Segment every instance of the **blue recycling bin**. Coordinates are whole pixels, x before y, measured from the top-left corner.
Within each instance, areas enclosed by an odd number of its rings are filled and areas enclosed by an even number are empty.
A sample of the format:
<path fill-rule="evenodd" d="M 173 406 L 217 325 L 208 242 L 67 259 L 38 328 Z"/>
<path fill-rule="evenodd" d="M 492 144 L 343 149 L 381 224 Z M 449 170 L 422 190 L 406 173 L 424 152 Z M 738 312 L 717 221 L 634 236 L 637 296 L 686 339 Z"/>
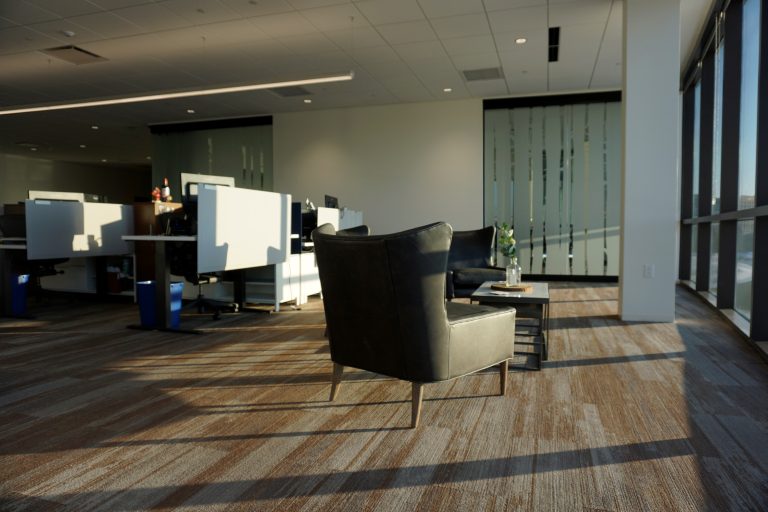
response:
<path fill-rule="evenodd" d="M 155 289 L 156 283 L 154 280 L 137 282 L 137 300 L 139 307 L 141 326 L 147 328 L 153 328 L 157 327 L 157 321 L 155 313 L 155 300 L 156 302 Z M 180 314 L 182 306 L 182 300 L 183 282 L 170 282 L 170 327 L 175 329 L 179 328 L 180 322 Z"/>
<path fill-rule="evenodd" d="M 11 277 L 11 316 L 25 316 L 27 312 L 26 303 L 27 305 L 27 287 L 30 275 L 25 274 L 13 274 Z"/>

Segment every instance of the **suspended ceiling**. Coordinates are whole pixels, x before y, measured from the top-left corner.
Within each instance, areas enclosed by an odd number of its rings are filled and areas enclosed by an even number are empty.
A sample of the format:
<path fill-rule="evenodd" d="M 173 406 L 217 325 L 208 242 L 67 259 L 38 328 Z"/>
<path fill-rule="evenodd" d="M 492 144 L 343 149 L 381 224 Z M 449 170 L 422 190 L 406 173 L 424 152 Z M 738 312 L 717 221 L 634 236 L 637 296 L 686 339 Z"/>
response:
<path fill-rule="evenodd" d="M 151 151 L 148 124 L 370 105 L 572 91 L 615 89 L 621 86 L 622 2 L 618 0 L 7 0 L 0 0 L 0 108 L 246 83 L 278 81 L 353 71 L 356 77 L 350 82 L 306 86 L 309 95 L 286 97 L 264 91 L 106 107 L 0 116 L 0 152 L 71 161 L 145 164 Z M 72 45 L 99 57 L 90 63 L 77 64 L 52 56 L 42 50 Z M 548 62 L 548 27 L 560 26 L 559 61 Z M 464 71 L 499 67 L 501 78 L 467 82 Z M 708 0 L 684 0 L 702 4 Z"/>

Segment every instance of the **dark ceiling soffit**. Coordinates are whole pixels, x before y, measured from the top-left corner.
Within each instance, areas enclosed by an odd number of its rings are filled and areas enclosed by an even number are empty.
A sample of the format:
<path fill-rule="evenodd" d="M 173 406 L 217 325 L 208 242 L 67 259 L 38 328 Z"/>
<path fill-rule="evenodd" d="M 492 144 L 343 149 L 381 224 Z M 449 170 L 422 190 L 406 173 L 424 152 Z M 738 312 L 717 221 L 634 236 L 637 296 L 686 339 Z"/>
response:
<path fill-rule="evenodd" d="M 577 104 L 586 103 L 616 102 L 621 101 L 621 91 L 609 91 L 607 92 L 585 93 L 576 94 L 554 95 L 508 98 L 488 99 L 483 101 L 483 106 L 484 110 L 533 107 Z"/>
<path fill-rule="evenodd" d="M 255 126 L 265 126 L 274 124 L 272 116 L 257 116 L 255 117 L 248 117 L 221 119 L 174 123 L 150 125 L 149 127 L 152 134 L 160 134 L 184 132 L 213 129 L 231 128 Z"/>

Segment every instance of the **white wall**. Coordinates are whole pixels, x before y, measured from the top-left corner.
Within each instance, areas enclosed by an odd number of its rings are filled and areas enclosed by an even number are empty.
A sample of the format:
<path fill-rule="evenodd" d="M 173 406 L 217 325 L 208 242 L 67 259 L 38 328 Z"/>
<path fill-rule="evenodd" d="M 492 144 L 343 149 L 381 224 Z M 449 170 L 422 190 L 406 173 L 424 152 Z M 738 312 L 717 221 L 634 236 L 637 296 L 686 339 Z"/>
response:
<path fill-rule="evenodd" d="M 144 196 L 149 200 L 151 193 L 150 180 L 151 170 L 149 166 L 130 166 L 120 167 L 64 162 L 6 154 L 0 154 L 0 204 L 15 203 L 27 198 L 28 190 L 35 190 L 81 192 L 93 194 L 106 195 L 109 202 L 131 204 L 136 196 Z"/>
<path fill-rule="evenodd" d="M 483 221 L 483 121 L 482 100 L 469 100 L 393 105 L 281 114 L 274 115 L 274 169 L 275 191 L 292 194 L 294 201 L 302 201 L 307 197 L 322 207 L 324 194 L 338 196 L 341 205 L 364 212 L 364 221 L 376 233 L 393 232 L 441 220 L 447 221 L 457 230 L 479 228 Z"/>
<path fill-rule="evenodd" d="M 679 98 L 680 0 L 626 0 L 624 7 L 624 136 L 622 198 L 620 291 L 619 296 L 621 318 L 630 321 L 673 321 L 675 301 L 678 186 Z"/>

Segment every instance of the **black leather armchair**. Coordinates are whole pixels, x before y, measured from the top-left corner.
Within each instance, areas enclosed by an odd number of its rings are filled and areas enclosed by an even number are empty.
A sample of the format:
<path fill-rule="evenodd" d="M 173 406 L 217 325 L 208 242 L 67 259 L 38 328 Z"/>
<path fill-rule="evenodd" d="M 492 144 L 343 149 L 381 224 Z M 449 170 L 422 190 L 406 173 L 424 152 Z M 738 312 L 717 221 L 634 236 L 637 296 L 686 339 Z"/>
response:
<path fill-rule="evenodd" d="M 362 237 L 337 234 L 330 223 L 319 227 L 312 234 L 323 295 L 331 356 L 334 365 L 330 400 L 335 399 L 345 365 L 412 382 L 412 428 L 418 425 L 424 384 L 452 379 L 495 365 L 500 365 L 502 395 L 506 389 L 507 361 L 514 356 L 515 310 L 445 302 L 445 275 L 452 230 L 448 224 L 438 223 L 395 234 Z"/>
<path fill-rule="evenodd" d="M 484 281 L 502 281 L 506 278 L 504 269 L 494 267 L 496 228 L 492 226 L 489 226 L 476 230 L 454 232 L 449 253 L 446 278 L 446 296 L 449 300 L 458 297 L 469 297 Z"/>

